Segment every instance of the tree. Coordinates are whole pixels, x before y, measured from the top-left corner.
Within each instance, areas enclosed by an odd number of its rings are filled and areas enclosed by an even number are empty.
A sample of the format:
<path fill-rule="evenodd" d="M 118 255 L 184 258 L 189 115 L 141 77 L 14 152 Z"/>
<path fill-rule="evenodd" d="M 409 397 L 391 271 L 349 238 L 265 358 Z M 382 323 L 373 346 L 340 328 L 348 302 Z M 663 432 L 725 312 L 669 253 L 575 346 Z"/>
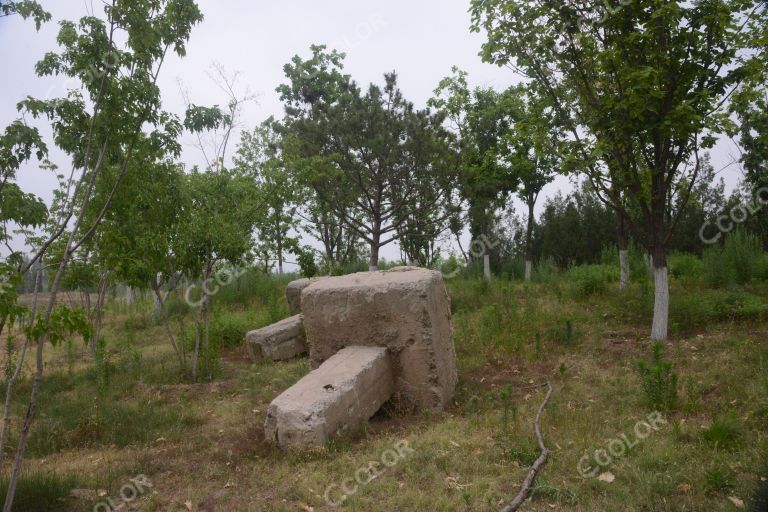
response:
<path fill-rule="evenodd" d="M 245 264 L 252 246 L 252 236 L 256 209 L 259 208 L 253 181 L 249 178 L 226 169 L 201 171 L 194 169 L 192 173 L 185 175 L 185 186 L 189 202 L 189 211 L 184 223 L 178 227 L 178 234 L 174 242 L 174 258 L 179 268 L 190 278 L 200 280 L 202 297 L 199 302 L 194 350 L 192 354 L 191 375 L 193 380 L 197 379 L 201 349 L 205 357 L 206 369 L 210 373 L 209 324 L 213 301 L 213 294 L 207 287 L 223 262 L 236 267 Z"/>
<path fill-rule="evenodd" d="M 759 17 L 766 16 L 762 2 L 741 0 L 735 2 L 705 1 L 692 2 L 647 0 L 625 3 L 620 7 L 601 6 L 585 0 L 567 3 L 523 3 L 506 0 L 472 0 L 473 30 L 485 29 L 489 37 L 482 50 L 485 61 L 511 66 L 532 80 L 550 96 L 558 112 L 558 120 L 571 134 L 583 167 L 601 198 L 622 214 L 634 238 L 652 255 L 656 288 L 652 339 L 659 340 L 667 338 L 669 295 L 666 253 L 680 216 L 679 206 L 685 205 L 701 169 L 700 150 L 712 147 L 718 135 L 731 124 L 722 106 L 756 64 L 749 54 L 756 42 L 749 35 Z M 674 203 L 670 198 L 679 195 L 683 200 Z"/>
<path fill-rule="evenodd" d="M 478 248 L 482 251 L 485 278 L 490 278 L 490 239 L 496 219 L 495 212 L 506 204 L 508 195 L 518 187 L 519 181 L 515 171 L 504 156 L 509 153 L 504 144 L 509 140 L 512 128 L 511 112 L 503 94 L 488 88 L 477 88 L 470 91 L 467 81 L 467 73 L 454 66 L 453 75 L 442 79 L 428 103 L 443 114 L 455 136 L 453 140 L 454 150 L 459 156 L 458 188 L 460 196 L 467 204 L 469 228 L 474 248 L 472 256 L 480 256 Z M 456 234 L 459 230 L 458 219 L 454 215 L 451 230 Z"/>
<path fill-rule="evenodd" d="M 29 227 L 37 227 L 43 225 L 47 219 L 47 208 L 42 200 L 32 194 L 24 192 L 15 182 L 16 176 L 21 165 L 35 157 L 42 161 L 47 153 L 47 147 L 43 141 L 37 129 L 29 127 L 20 120 L 16 120 L 8 126 L 0 136 L 0 243 L 4 244 L 9 252 L 9 256 L 15 253 L 8 244 L 11 238 L 8 229 L 8 223 L 13 223 L 17 226 L 24 228 Z M 2 333 L 3 320 L 0 316 L 0 333 Z"/>
<path fill-rule="evenodd" d="M 3 0 L 0 3 L 0 17 L 5 17 L 13 15 L 18 15 L 25 19 L 32 18 L 38 31 L 43 23 L 51 20 L 51 14 L 44 10 L 38 2 L 30 0 L 11 1 Z"/>
<path fill-rule="evenodd" d="M 346 227 L 368 243 L 370 250 L 369 269 L 377 269 L 380 248 L 409 234 L 425 234 L 403 228 L 408 219 L 417 216 L 426 219 L 428 214 L 445 208 L 450 196 L 450 163 L 446 143 L 447 135 L 441 127 L 442 118 L 426 110 L 418 110 L 404 98 L 398 87 L 396 73 L 385 74 L 385 86 L 370 85 L 365 95 L 341 70 L 343 55 L 327 51 L 321 46 L 312 46 L 313 58 L 305 62 L 298 57 L 284 67 L 289 83 L 277 88 L 286 106 L 286 148 L 297 171 L 303 174 L 324 207 L 342 219 Z M 438 214 L 429 224 L 443 221 L 448 215 Z"/>
<path fill-rule="evenodd" d="M 235 171 L 249 177 L 254 181 L 258 191 L 261 215 L 256 219 L 255 227 L 258 234 L 260 245 L 259 252 L 264 254 L 266 260 L 276 259 L 279 274 L 283 274 L 285 252 L 299 253 L 298 238 L 289 234 L 297 229 L 298 187 L 291 174 L 287 171 L 282 154 L 282 146 L 274 118 L 270 117 L 251 132 L 244 131 L 234 159 Z"/>
<path fill-rule="evenodd" d="M 61 47 L 61 53 L 49 52 L 35 67 L 39 75 L 64 75 L 80 80 L 82 87 L 69 91 L 67 97 L 41 100 L 29 97 L 19 103 L 19 109 L 34 117 L 50 120 L 55 144 L 72 158 L 72 171 L 58 197 L 62 208 L 54 218 L 49 218 L 49 235 L 35 251 L 22 272 L 44 258 L 51 247 L 60 238 L 65 241 L 58 261 L 52 262 L 56 268 L 47 305 L 27 331 L 27 339 L 36 343 L 34 378 L 9 481 L 3 512 L 10 512 L 35 412 L 43 375 L 45 344 L 59 341 L 66 330 L 72 331 L 78 320 L 74 314 L 56 306 L 57 295 L 64 275 L 73 256 L 94 235 L 110 206 L 111 201 L 129 167 L 138 141 L 145 136 L 154 143 L 162 144 L 166 139 L 166 118 L 162 113 L 157 79 L 169 50 L 183 57 L 191 28 L 203 18 L 195 3 L 190 0 L 165 0 L 149 3 L 140 3 L 116 0 L 105 6 L 105 17 L 86 16 L 78 23 L 61 21 L 57 42 Z M 102 178 L 105 166 L 114 163 L 118 166 L 113 187 L 98 206 L 96 217 L 88 218 L 97 182 Z M 10 427 L 6 424 L 3 431 L 3 440 Z M 6 406 L 12 397 L 7 393 Z"/>
<path fill-rule="evenodd" d="M 507 156 L 521 183 L 517 192 L 518 196 L 527 206 L 527 222 L 525 242 L 525 280 L 530 282 L 533 258 L 533 239 L 535 220 L 534 209 L 540 193 L 544 187 L 554 179 L 560 162 L 562 130 L 557 127 L 552 107 L 546 96 L 541 95 L 532 87 L 521 85 L 509 89 L 505 95 L 508 99 L 505 100 L 513 114 L 514 128 L 507 133 Z"/>

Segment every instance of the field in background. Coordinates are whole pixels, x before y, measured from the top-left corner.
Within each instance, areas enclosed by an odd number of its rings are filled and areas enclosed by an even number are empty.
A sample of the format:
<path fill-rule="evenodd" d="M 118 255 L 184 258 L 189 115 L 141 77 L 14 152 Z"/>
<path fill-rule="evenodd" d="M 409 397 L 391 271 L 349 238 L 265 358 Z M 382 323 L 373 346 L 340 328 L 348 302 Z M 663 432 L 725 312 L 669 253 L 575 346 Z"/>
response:
<path fill-rule="evenodd" d="M 98 503 L 121 504 L 120 490 L 141 474 L 151 483 L 129 504 L 138 510 L 361 511 L 492 511 L 515 494 L 538 452 L 531 424 L 544 393 L 538 386 L 549 379 L 555 391 L 541 421 L 546 444 L 553 451 L 524 510 L 619 511 L 740 511 L 768 476 L 768 287 L 763 280 L 711 282 L 701 260 L 672 259 L 672 336 L 662 353 L 677 378 L 677 401 L 668 409 L 657 410 L 665 422 L 641 439 L 634 429 L 659 407 L 649 401 L 637 368 L 638 359 L 650 360 L 649 330 L 653 296 L 641 265 L 635 267 L 632 289 L 619 293 L 615 265 L 580 266 L 564 273 L 541 269 L 531 284 L 501 279 L 489 282 L 464 277 L 449 280 L 460 380 L 453 407 L 441 415 L 411 414 L 385 407 L 362 434 L 314 452 L 284 453 L 264 442 L 262 430 L 268 402 L 310 370 L 305 360 L 250 365 L 241 343 L 243 333 L 288 315 L 282 292 L 287 281 L 251 273 L 216 297 L 211 336 L 219 362 L 212 380 L 192 384 L 182 376 L 151 302 L 110 304 L 105 331 L 106 348 L 98 365 L 79 340 L 48 351 L 43 394 L 16 506 L 18 510 L 91 510 Z M 403 440 L 414 450 L 365 485 L 360 485 L 337 507 L 328 506 L 325 494 L 337 502 L 360 468 L 366 468 Z M 610 458 L 593 476 L 585 475 L 583 457 L 605 449 Z M 29 369 L 16 392 L 12 421 L 19 421 L 30 386 Z M 609 454 L 619 438 L 633 447 L 616 456 Z M 180 304 L 174 314 L 190 318 L 194 312 Z"/>

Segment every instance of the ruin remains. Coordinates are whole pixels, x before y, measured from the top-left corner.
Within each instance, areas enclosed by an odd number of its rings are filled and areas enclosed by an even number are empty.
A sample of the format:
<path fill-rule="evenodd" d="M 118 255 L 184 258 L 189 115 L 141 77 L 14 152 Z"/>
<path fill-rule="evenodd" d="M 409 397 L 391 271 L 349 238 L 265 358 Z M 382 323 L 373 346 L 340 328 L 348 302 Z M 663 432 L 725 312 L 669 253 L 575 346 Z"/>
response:
<path fill-rule="evenodd" d="M 299 310 L 303 313 L 292 318 L 302 322 L 312 368 L 311 372 L 275 399 L 270 406 L 265 426 L 266 435 L 283 447 L 324 445 L 331 437 L 358 430 L 388 400 L 395 400 L 402 406 L 417 410 L 441 411 L 451 403 L 457 378 L 449 298 L 440 272 L 413 267 L 399 267 L 388 271 L 377 271 L 291 283 L 286 292 L 287 298 L 300 290 Z M 262 353 L 268 358 L 265 348 L 271 344 L 262 342 Z"/>

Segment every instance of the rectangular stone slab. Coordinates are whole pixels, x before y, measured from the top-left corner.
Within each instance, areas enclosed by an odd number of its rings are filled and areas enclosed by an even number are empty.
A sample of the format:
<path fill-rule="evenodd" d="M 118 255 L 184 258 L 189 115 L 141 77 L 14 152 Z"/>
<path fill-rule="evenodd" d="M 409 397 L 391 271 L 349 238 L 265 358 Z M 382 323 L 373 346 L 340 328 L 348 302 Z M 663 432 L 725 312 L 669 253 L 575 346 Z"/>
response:
<path fill-rule="evenodd" d="M 266 439 L 276 441 L 282 448 L 317 446 L 323 446 L 330 438 L 358 430 L 391 396 L 394 388 L 391 363 L 386 348 L 350 346 L 337 353 L 276 398 L 269 406 L 265 427 Z"/>
<path fill-rule="evenodd" d="M 268 359 L 274 361 L 291 359 L 307 351 L 305 334 L 303 327 L 302 315 L 295 315 L 288 318 L 260 329 L 248 332 L 246 336 L 246 343 L 251 358 L 256 364 Z"/>
<path fill-rule="evenodd" d="M 312 283 L 303 290 L 301 300 L 311 364 L 316 368 L 343 347 L 354 345 L 388 347 L 391 356 L 395 375 L 395 394 L 405 405 L 424 410 L 440 411 L 451 403 L 457 380 L 456 359 L 452 336 L 450 302 L 441 273 L 414 267 L 399 267 L 388 271 L 365 272 L 339 277 L 329 277 Z"/>

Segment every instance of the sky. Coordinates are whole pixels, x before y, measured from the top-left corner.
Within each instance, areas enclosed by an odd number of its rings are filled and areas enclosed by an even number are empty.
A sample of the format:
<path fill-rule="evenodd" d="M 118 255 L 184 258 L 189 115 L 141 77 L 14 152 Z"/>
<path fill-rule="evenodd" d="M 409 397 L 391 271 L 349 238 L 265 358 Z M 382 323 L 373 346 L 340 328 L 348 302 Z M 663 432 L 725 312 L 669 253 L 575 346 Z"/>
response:
<path fill-rule="evenodd" d="M 185 111 L 179 83 L 188 91 L 191 102 L 200 105 L 225 104 L 227 99 L 209 75 L 215 63 L 231 74 L 237 72 L 239 91 L 254 93 L 256 100 L 246 105 L 242 114 L 242 128 L 251 129 L 269 116 L 281 117 L 283 109 L 275 88 L 284 81 L 283 66 L 296 54 L 308 58 L 311 44 L 325 44 L 346 53 L 345 70 L 359 83 L 382 82 L 384 73 L 396 70 L 404 96 L 419 106 L 424 106 L 439 82 L 456 65 L 468 72 L 471 86 L 487 86 L 502 89 L 520 80 L 511 70 L 483 63 L 478 55 L 485 36 L 470 32 L 469 0 L 392 0 L 385 2 L 358 0 L 198 0 L 206 19 L 193 30 L 185 58 L 174 57 L 166 62 L 159 81 L 165 109 L 180 115 Z M 53 20 L 36 32 L 33 23 L 16 17 L 0 18 L 0 56 L 4 75 L 0 81 L 0 128 L 18 118 L 16 103 L 28 95 L 41 98 L 63 96 L 68 84 L 60 78 L 40 78 L 34 75 L 34 65 L 46 52 L 55 50 L 58 21 L 77 19 L 89 13 L 103 14 L 101 0 L 42 0 L 43 6 L 53 14 Z M 19 175 L 19 186 L 49 202 L 57 182 L 50 172 L 40 171 L 36 165 L 27 165 Z M 713 151 L 713 164 L 717 170 L 727 165 L 738 153 L 732 141 L 723 140 Z M 571 188 L 570 180 L 560 177 L 543 191 L 538 207 L 539 212 L 546 198 Z M 186 137 L 183 161 L 189 165 L 202 164 L 203 158 L 191 137 Z M 730 189 L 739 181 L 737 166 L 731 166 L 721 174 Z M 62 170 L 69 168 L 63 154 L 53 151 L 50 158 Z M 382 256 L 390 260 L 400 257 L 396 247 L 382 249 Z M 522 212 L 522 205 L 515 200 L 515 211 Z"/>

